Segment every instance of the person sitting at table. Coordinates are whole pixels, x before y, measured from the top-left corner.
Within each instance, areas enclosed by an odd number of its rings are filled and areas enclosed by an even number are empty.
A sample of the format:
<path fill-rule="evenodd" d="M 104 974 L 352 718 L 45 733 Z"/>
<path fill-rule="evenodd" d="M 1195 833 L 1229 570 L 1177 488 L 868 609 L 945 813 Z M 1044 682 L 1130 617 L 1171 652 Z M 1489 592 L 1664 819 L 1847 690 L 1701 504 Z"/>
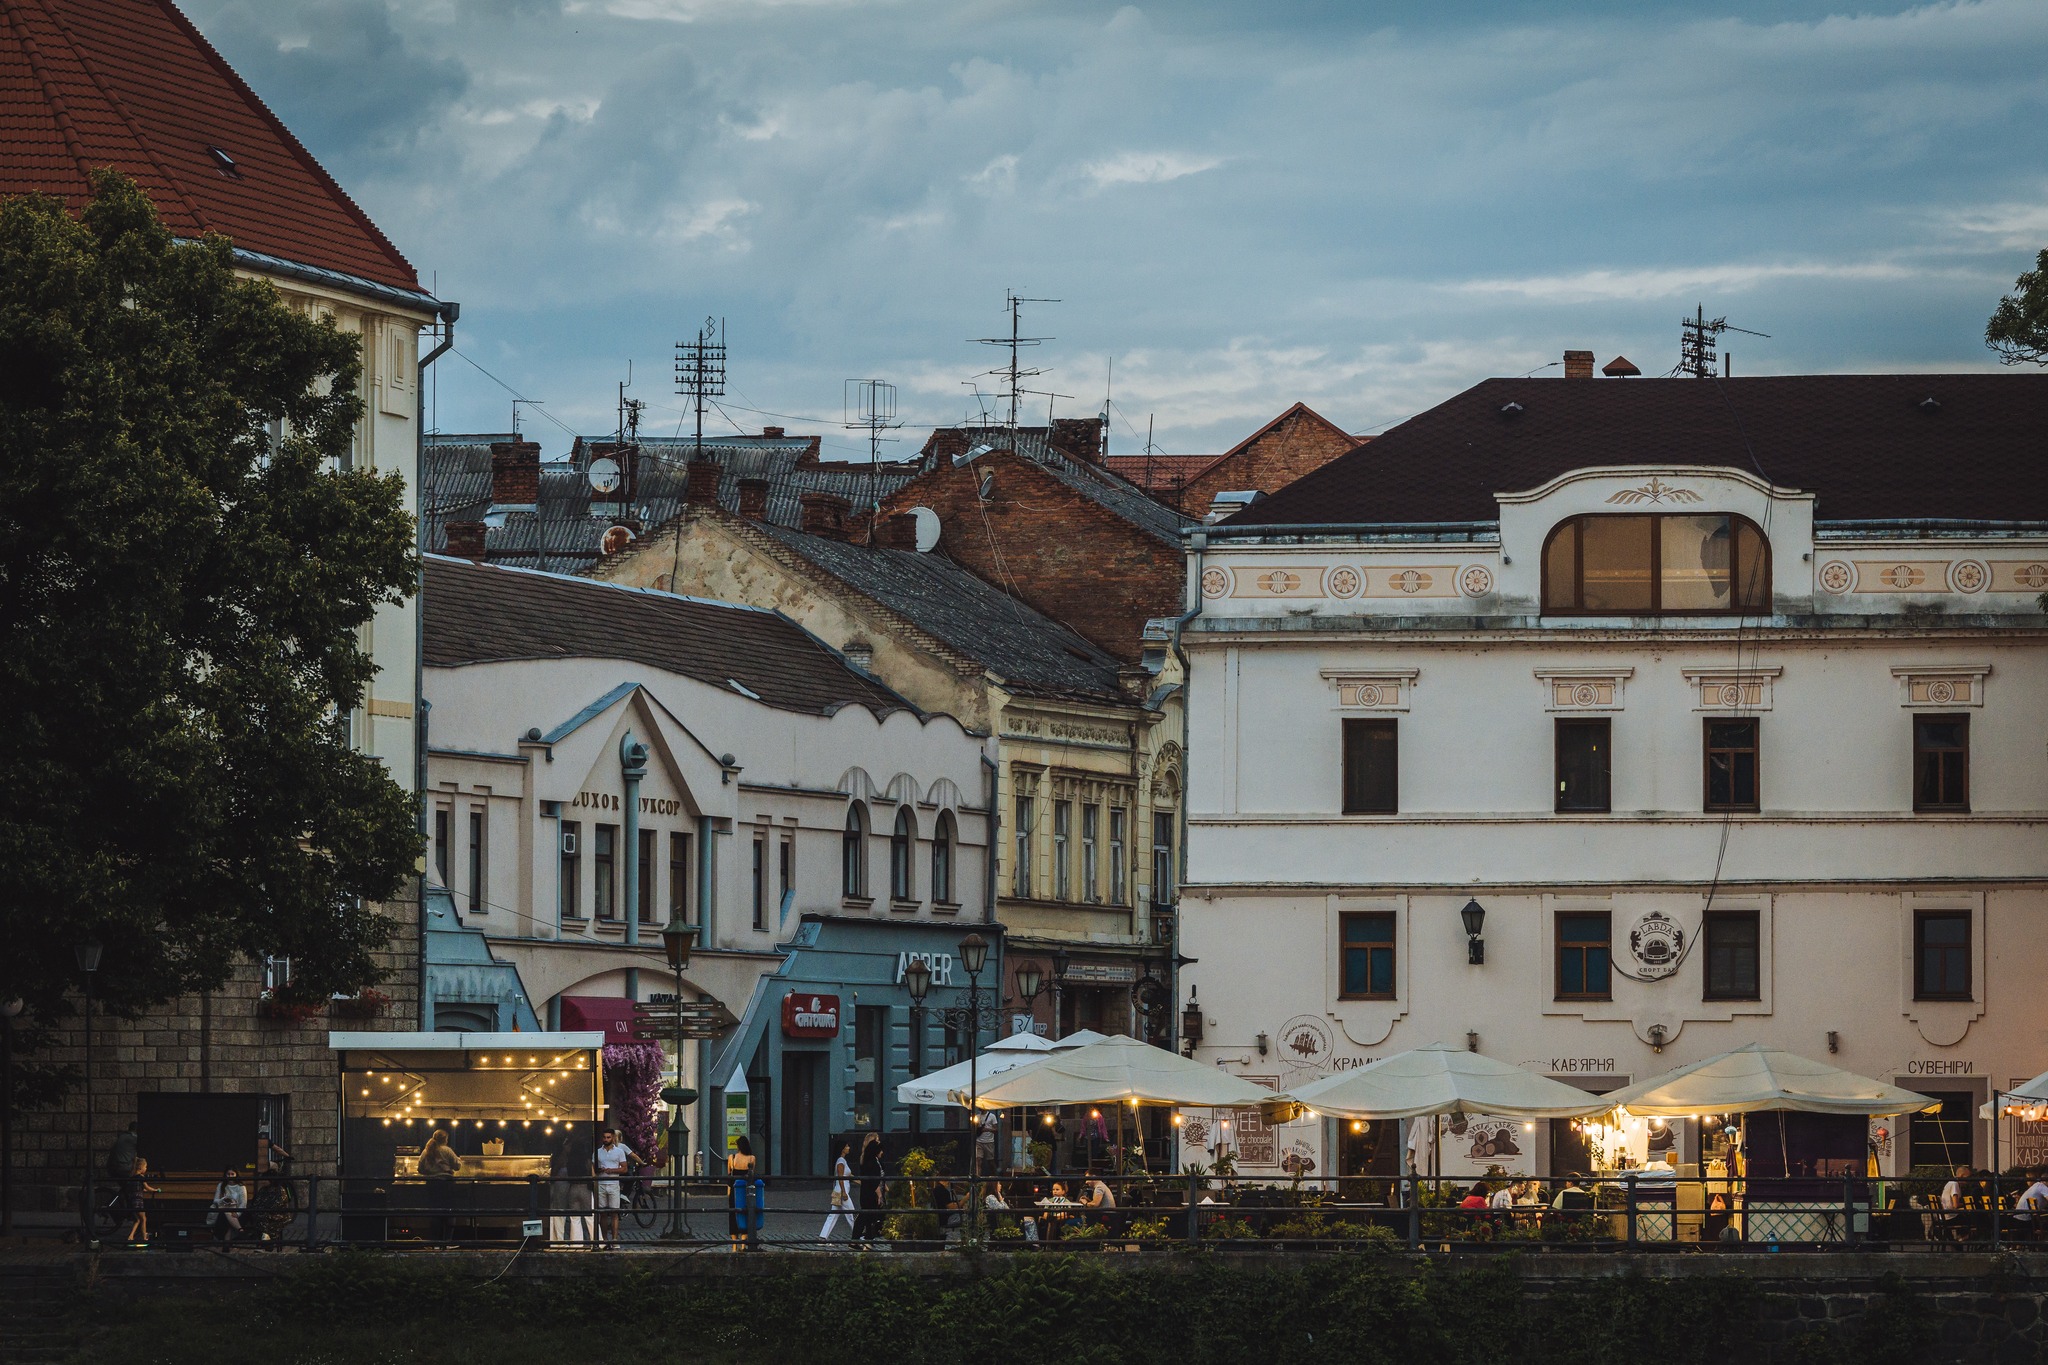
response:
<path fill-rule="evenodd" d="M 2045 1220 L 2048 1220 L 2048 1168 L 2037 1168 L 2026 1173 L 2031 1182 L 2017 1200 L 2013 1214 L 2015 1239 L 2040 1239 Z"/>
<path fill-rule="evenodd" d="M 1049 1198 L 1044 1202 L 1052 1206 L 1052 1211 L 1045 1216 L 1044 1225 L 1048 1239 L 1058 1239 L 1072 1220 L 1072 1215 L 1064 1210 L 1072 1205 L 1068 1199 L 1068 1191 L 1064 1182 L 1054 1181 Z"/>
<path fill-rule="evenodd" d="M 1593 1195 L 1581 1185 L 1576 1176 L 1567 1176 L 1552 1205 L 1553 1209 L 1561 1211 L 1581 1212 L 1593 1209 Z"/>
<path fill-rule="evenodd" d="M 1092 1210 L 1115 1210 L 1116 1201 L 1113 1193 L 1105 1182 L 1098 1177 L 1091 1177 L 1088 1182 L 1086 1196 L 1082 1202 L 1084 1206 Z"/>

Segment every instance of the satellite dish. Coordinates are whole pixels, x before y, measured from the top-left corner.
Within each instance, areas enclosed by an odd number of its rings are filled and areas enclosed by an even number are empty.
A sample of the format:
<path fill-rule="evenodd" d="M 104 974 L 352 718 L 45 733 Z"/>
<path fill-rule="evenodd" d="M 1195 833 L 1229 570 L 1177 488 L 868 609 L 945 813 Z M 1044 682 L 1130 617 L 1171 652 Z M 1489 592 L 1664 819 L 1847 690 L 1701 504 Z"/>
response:
<path fill-rule="evenodd" d="M 601 494 L 610 494 L 620 487 L 622 480 L 622 469 L 616 461 L 608 457 L 598 457 L 590 462 L 587 471 L 587 478 L 593 490 Z"/>
<path fill-rule="evenodd" d="M 609 556 L 620 552 L 633 542 L 634 536 L 630 528 L 620 525 L 614 525 L 606 530 L 601 541 L 601 550 L 603 554 Z"/>
<path fill-rule="evenodd" d="M 929 507 L 918 506 L 911 508 L 909 514 L 915 522 L 915 549 L 921 553 L 928 553 L 937 547 L 941 533 L 941 522 L 936 512 Z"/>
<path fill-rule="evenodd" d="M 995 482 L 993 472 L 983 474 L 978 487 L 978 496 L 980 501 L 985 502 L 989 501 L 993 495 Z"/>

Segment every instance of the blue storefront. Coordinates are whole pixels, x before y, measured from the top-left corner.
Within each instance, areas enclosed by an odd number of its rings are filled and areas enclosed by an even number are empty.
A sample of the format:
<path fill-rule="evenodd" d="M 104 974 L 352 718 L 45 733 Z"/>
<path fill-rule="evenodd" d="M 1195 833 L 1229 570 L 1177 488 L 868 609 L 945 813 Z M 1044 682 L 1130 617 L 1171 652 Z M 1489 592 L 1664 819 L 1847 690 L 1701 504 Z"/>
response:
<path fill-rule="evenodd" d="M 929 1146 L 952 1144 L 965 1155 L 964 1114 L 960 1108 L 908 1107 L 897 1102 L 897 1085 L 959 1060 L 997 1038 L 1001 987 L 1005 980 L 1001 925 L 922 920 L 885 920 L 805 914 L 780 969 L 759 982 L 734 1033 L 714 1047 L 707 1076 L 711 1115 L 726 1118 L 724 1131 L 708 1135 L 710 1150 L 723 1154 L 743 1130 L 769 1173 L 820 1176 L 830 1169 L 829 1143 L 836 1137 L 880 1131 L 893 1152 L 930 1136 Z M 970 981 L 960 945 L 975 934 L 989 945 L 979 982 L 979 1029 L 968 1013 Z M 925 964 L 931 983 L 921 1009 L 913 999 L 905 978 L 912 961 Z"/>

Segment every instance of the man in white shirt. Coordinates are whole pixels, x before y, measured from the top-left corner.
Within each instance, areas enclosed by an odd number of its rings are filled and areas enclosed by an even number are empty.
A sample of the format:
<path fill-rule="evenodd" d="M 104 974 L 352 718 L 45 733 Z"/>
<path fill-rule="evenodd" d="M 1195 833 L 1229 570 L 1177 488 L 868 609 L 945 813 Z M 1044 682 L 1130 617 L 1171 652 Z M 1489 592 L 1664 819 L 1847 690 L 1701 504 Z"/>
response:
<path fill-rule="evenodd" d="M 2031 1182 L 2017 1202 L 2013 1216 L 2019 1236 L 2038 1238 L 2048 1216 L 2048 1169 L 2038 1168 L 2030 1172 Z"/>
<path fill-rule="evenodd" d="M 1963 1241 L 1966 1226 L 1963 1209 L 1972 1170 L 1967 1164 L 1955 1167 L 1954 1177 L 1945 1184 L 1939 1196 L 1940 1225 L 1950 1238 Z"/>
<path fill-rule="evenodd" d="M 607 1127 L 601 1132 L 601 1142 L 592 1159 L 596 1177 L 596 1203 L 600 1245 L 617 1246 L 619 1241 L 620 1213 L 623 1203 L 621 1180 L 636 1166 L 647 1164 L 643 1158 L 620 1140 L 616 1129 Z"/>

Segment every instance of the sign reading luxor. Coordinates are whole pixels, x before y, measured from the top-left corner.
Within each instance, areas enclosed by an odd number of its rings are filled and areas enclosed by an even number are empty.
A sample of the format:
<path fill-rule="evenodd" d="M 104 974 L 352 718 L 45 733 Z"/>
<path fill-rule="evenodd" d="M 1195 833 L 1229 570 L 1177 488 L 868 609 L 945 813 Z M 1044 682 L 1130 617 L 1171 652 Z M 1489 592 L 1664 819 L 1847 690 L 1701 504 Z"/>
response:
<path fill-rule="evenodd" d="M 835 1038 L 840 1030 L 840 998 L 836 995 L 790 993 L 782 1001 L 782 1030 L 785 1037 L 804 1038 Z"/>

